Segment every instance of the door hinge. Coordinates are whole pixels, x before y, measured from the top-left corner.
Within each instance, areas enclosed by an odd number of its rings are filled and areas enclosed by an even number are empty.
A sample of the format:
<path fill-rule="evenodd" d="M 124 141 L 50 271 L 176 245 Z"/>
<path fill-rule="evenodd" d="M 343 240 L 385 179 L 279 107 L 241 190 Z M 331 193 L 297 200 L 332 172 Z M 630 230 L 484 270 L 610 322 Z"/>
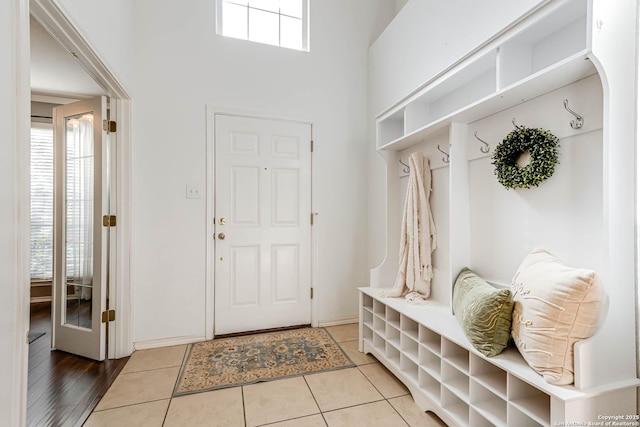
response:
<path fill-rule="evenodd" d="M 310 225 L 312 225 L 313 227 L 314 223 L 314 215 L 312 212 L 310 215 Z"/>
<path fill-rule="evenodd" d="M 314 297 L 314 289 L 312 286 L 310 289 L 310 298 L 313 299 Z"/>
<path fill-rule="evenodd" d="M 111 133 L 115 133 L 117 128 L 116 122 L 111 120 L 103 120 L 103 130 L 106 132 Z"/>
<path fill-rule="evenodd" d="M 102 312 L 101 316 L 101 320 L 103 324 L 104 323 L 115 321 L 115 310 L 111 309 L 113 310 L 107 310 Z"/>
<path fill-rule="evenodd" d="M 313 154 L 314 150 L 314 142 L 312 139 L 310 142 L 310 150 Z"/>
<path fill-rule="evenodd" d="M 116 216 L 114 215 L 104 215 L 103 218 L 103 226 L 106 227 L 112 227 L 116 226 Z"/>

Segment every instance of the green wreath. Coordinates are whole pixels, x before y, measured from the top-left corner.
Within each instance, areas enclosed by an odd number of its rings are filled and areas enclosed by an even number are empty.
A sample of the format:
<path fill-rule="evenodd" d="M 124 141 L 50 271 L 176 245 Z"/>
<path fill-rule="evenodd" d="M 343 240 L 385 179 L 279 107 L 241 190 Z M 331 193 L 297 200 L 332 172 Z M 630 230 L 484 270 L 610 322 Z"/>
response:
<path fill-rule="evenodd" d="M 492 163 L 495 167 L 495 174 L 502 185 L 507 188 L 530 188 L 537 185 L 554 174 L 555 165 L 558 161 L 558 138 L 550 132 L 540 129 L 517 127 L 517 129 L 510 132 L 495 149 L 492 158 Z M 528 151 L 530 155 L 530 163 L 522 167 L 517 164 L 518 157 Z"/>

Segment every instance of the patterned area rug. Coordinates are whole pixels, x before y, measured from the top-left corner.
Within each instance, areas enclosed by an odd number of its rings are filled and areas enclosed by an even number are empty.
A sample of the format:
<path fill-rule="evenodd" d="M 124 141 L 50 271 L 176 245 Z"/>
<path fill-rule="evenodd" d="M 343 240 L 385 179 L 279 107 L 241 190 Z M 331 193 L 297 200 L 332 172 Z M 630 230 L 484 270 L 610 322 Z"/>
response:
<path fill-rule="evenodd" d="M 325 329 L 319 328 L 299 329 L 219 339 L 192 344 L 188 348 L 174 392 L 175 396 L 267 381 L 317 372 L 353 367 L 354 365 Z"/>

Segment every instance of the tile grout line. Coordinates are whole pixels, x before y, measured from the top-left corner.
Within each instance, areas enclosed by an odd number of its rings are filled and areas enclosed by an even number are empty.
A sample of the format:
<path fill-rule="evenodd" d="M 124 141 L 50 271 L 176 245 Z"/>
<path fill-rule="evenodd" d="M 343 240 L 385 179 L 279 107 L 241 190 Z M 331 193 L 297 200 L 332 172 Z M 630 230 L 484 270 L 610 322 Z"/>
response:
<path fill-rule="evenodd" d="M 121 376 L 134 374 L 146 372 L 151 372 L 166 369 L 179 368 L 183 365 L 176 365 L 174 366 L 167 366 L 149 369 L 138 370 L 129 372 L 121 372 L 116 378 L 116 379 L 120 377 Z"/>
<path fill-rule="evenodd" d="M 407 426 L 411 427 L 411 425 L 403 416 L 393 404 L 389 401 L 391 399 L 386 399 L 388 404 L 389 404 L 398 415 L 407 425 Z M 404 396 L 397 396 L 392 399 L 402 397 Z M 408 395 L 411 396 L 411 394 Z"/>
<path fill-rule="evenodd" d="M 170 396 L 169 398 L 162 398 L 150 400 L 149 401 L 139 402 L 126 404 L 119 406 L 112 407 L 99 410 L 93 410 L 90 414 L 104 412 L 112 410 L 130 407 L 151 403 L 167 400 L 171 400 Z"/>
<path fill-rule="evenodd" d="M 246 386 L 240 386 L 241 390 L 241 395 L 243 411 L 243 417 L 244 425 L 245 427 L 247 426 L 246 413 L 246 409 L 244 393 L 244 387 Z"/>
<path fill-rule="evenodd" d="M 166 422 L 169 410 L 170 409 L 173 397 L 171 397 L 168 404 L 162 421 L 162 426 L 164 426 Z"/>
<path fill-rule="evenodd" d="M 179 383 L 182 371 L 182 367 L 186 361 L 188 346 L 188 344 L 185 348 L 181 363 L 178 367 L 178 371 L 174 385 L 171 391 L 171 394 L 169 399 L 169 403 L 166 410 L 165 415 L 163 419 L 162 426 L 164 426 L 166 422 L 168 415 L 174 396 L 174 392 Z"/>
<path fill-rule="evenodd" d="M 333 412 L 340 411 L 345 409 L 349 409 L 361 406 L 363 406 L 375 403 L 386 401 L 387 400 L 383 397 L 382 399 L 375 400 L 373 401 L 356 404 L 338 408 L 333 409 L 322 412 L 323 414 Z"/>
<path fill-rule="evenodd" d="M 182 370 L 182 366 L 184 362 L 185 355 L 183 355 L 183 360 L 179 367 L 177 375 L 173 385 L 169 399 L 169 403 L 166 410 L 164 418 L 162 424 L 163 427 L 166 422 L 167 418 L 171 405 L 172 401 L 174 397 L 174 392 L 179 382 Z M 186 350 L 185 348 L 185 352 L 186 354 Z"/>
<path fill-rule="evenodd" d="M 410 392 L 407 393 L 409 394 L 399 396 L 395 396 L 388 398 L 380 391 L 366 374 L 360 370 L 360 366 L 358 366 L 358 369 L 361 373 L 378 392 L 392 409 L 396 412 L 405 423 L 406 425 L 410 427 L 410 425 L 407 421 L 391 403 L 388 399 L 395 398 L 396 398 L 408 395 L 411 396 Z M 380 365 L 384 367 L 384 365 L 380 364 Z"/>
<path fill-rule="evenodd" d="M 300 420 L 304 418 L 312 417 L 318 415 L 323 415 L 321 414 L 323 413 L 319 412 L 315 414 L 313 414 L 305 415 L 278 421 L 271 422 L 266 424 L 261 424 L 255 427 L 267 427 L 282 423 L 291 421 Z"/>
<path fill-rule="evenodd" d="M 328 424 L 324 416 L 322 409 L 321 409 L 316 397 L 313 392 L 307 380 L 306 375 L 302 375 L 304 381 L 307 386 L 308 389 L 317 407 L 319 412 L 322 417 L 325 424 L 326 427 Z"/>

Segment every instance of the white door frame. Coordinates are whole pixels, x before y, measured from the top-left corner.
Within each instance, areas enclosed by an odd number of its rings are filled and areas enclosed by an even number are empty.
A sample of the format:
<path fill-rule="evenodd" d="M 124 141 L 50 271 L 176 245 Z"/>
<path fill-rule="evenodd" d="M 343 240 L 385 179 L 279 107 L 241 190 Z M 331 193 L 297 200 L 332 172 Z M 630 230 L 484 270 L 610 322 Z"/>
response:
<path fill-rule="evenodd" d="M 51 0 L 30 0 L 30 11 L 34 18 L 61 44 L 74 53 L 87 73 L 97 82 L 116 105 L 117 131 L 114 135 L 118 146 L 116 160 L 117 169 L 115 178 L 116 192 L 116 215 L 118 219 L 116 229 L 116 248 L 111 250 L 112 257 L 111 276 L 111 286 L 108 294 L 110 309 L 116 309 L 116 321 L 109 324 L 107 358 L 119 358 L 129 356 L 133 350 L 131 315 L 131 270 L 130 255 L 132 247 L 130 227 L 132 215 L 131 190 L 131 102 L 129 94 L 109 70 L 100 57 L 81 36 L 64 14 Z M 28 79 L 30 68 L 29 63 L 21 65 L 19 73 Z M 26 105 L 30 105 L 30 99 L 21 99 Z M 29 50 L 29 42 L 25 46 Z"/>
<path fill-rule="evenodd" d="M 206 106 L 207 145 L 206 151 L 206 234 L 205 313 L 205 339 L 210 340 L 214 338 L 214 300 L 215 296 L 214 289 L 215 265 L 213 261 L 215 257 L 215 243 L 213 236 L 215 229 L 214 219 L 215 213 L 215 126 L 215 115 L 235 116 L 260 119 L 284 121 L 307 124 L 311 126 L 311 138 L 314 139 L 314 124 L 310 121 L 295 119 L 250 111 L 236 110 L 220 107 Z M 317 244 L 316 231 L 318 227 L 314 224 L 311 228 L 311 286 L 314 290 L 314 297 L 311 301 L 311 326 L 318 327 L 318 321 L 316 317 L 316 305 L 318 290 L 316 286 L 317 264 Z M 312 151 L 311 160 L 311 213 L 317 214 L 317 206 L 315 198 L 315 157 Z"/>

